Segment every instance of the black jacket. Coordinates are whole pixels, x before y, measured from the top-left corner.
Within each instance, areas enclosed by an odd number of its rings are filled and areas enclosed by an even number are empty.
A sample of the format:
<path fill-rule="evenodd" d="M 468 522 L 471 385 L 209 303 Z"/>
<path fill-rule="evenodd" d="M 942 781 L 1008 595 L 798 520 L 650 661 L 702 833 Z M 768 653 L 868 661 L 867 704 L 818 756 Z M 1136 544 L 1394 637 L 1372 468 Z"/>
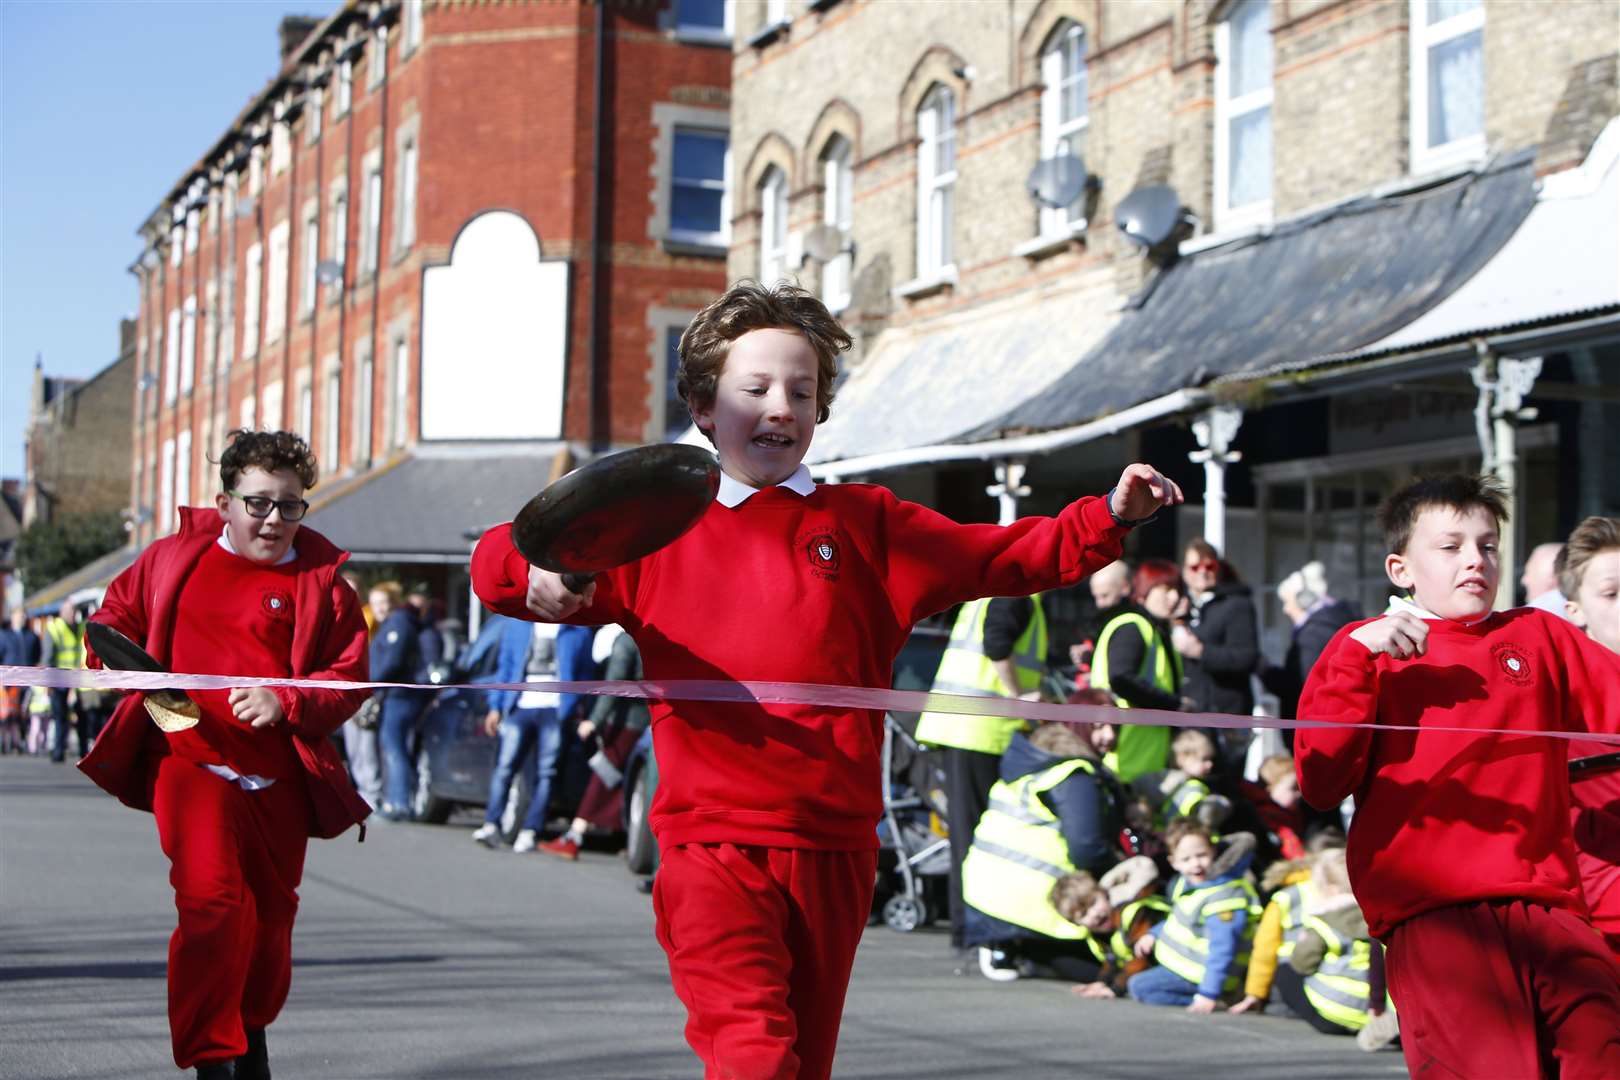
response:
<path fill-rule="evenodd" d="M 1335 600 L 1309 614 L 1303 623 L 1294 629 L 1290 645 L 1282 665 L 1267 667 L 1261 678 L 1267 689 L 1278 696 L 1280 716 L 1291 719 L 1297 718 L 1297 707 L 1304 683 L 1314 665 L 1337 630 L 1362 617 L 1356 605 L 1344 600 Z"/>
<path fill-rule="evenodd" d="M 1133 707 L 1177 711 L 1181 708 L 1180 689 L 1167 693 L 1156 686 L 1151 678 L 1143 679 L 1138 674 L 1149 644 L 1133 626 L 1122 626 L 1109 637 L 1107 648 L 1107 671 L 1110 691 Z M 1167 626 L 1138 604 L 1127 601 L 1110 609 L 1110 622 L 1121 615 L 1134 614 L 1147 619 L 1162 640 L 1161 648 L 1172 649 Z"/>
<path fill-rule="evenodd" d="M 1184 657 L 1185 683 L 1183 693 L 1194 701 L 1197 711 L 1250 715 L 1255 704 L 1249 678 L 1257 669 L 1259 658 L 1257 617 L 1249 586 L 1235 582 L 1223 582 L 1216 586 L 1211 597 L 1196 611 L 1191 630 L 1204 646 L 1200 659 Z"/>

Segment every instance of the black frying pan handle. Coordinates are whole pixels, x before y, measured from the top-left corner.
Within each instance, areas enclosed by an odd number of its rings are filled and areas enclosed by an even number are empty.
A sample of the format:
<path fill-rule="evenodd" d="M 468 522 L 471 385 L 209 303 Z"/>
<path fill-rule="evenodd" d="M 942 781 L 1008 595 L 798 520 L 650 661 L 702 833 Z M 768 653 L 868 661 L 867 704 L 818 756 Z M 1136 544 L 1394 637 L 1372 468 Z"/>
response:
<path fill-rule="evenodd" d="M 595 574 L 573 573 L 566 573 L 561 576 L 562 583 L 569 591 L 576 594 L 582 594 L 585 590 L 594 580 Z"/>

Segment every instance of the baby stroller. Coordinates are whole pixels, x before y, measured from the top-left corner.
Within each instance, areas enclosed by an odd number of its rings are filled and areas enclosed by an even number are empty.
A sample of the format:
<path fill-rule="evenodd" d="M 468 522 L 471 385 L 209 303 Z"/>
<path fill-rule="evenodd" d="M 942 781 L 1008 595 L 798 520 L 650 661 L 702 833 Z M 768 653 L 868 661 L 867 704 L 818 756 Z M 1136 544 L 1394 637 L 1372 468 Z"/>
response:
<path fill-rule="evenodd" d="M 877 900 L 884 923 L 895 931 L 909 932 L 931 923 L 935 914 L 945 907 L 943 896 L 950 866 L 949 840 L 932 828 L 933 821 L 943 818 L 945 803 L 944 773 L 940 753 L 921 749 L 903 720 L 886 713 L 882 750 L 883 800 L 884 817 L 878 829 L 881 843 Z M 917 717 L 908 717 L 913 731 Z"/>

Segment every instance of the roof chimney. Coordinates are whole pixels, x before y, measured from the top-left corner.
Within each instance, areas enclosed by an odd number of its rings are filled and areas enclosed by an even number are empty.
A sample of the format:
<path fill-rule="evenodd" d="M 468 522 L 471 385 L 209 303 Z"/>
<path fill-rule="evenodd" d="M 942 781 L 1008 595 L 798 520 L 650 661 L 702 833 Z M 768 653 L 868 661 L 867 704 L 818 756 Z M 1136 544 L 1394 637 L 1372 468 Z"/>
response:
<path fill-rule="evenodd" d="M 312 31 L 322 23 L 323 19 L 313 16 L 288 15 L 282 19 L 279 26 L 280 60 L 284 63 L 287 59 L 307 38 Z"/>

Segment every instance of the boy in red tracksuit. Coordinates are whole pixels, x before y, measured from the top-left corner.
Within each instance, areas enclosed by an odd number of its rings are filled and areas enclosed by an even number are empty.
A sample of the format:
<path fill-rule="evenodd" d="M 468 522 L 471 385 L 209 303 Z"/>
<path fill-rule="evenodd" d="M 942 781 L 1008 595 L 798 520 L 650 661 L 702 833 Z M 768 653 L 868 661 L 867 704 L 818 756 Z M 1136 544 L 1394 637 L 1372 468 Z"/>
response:
<path fill-rule="evenodd" d="M 1538 609 L 1492 612 L 1499 582 L 1498 531 L 1507 514 L 1502 489 L 1487 477 L 1452 475 L 1419 479 L 1392 495 L 1378 511 L 1389 549 L 1385 572 L 1414 599 L 1394 601 L 1385 617 L 1348 624 L 1334 636 L 1305 683 L 1300 719 L 1340 722 L 1346 727 L 1300 729 L 1294 743 L 1302 794 L 1324 810 L 1355 794 L 1356 812 L 1348 837 L 1349 874 L 1372 934 L 1387 944 L 1388 985 L 1401 1019 L 1403 1050 L 1413 1075 L 1526 1078 L 1559 1075 L 1565 1080 L 1620 1076 L 1620 969 L 1586 919 L 1570 832 L 1566 740 L 1553 736 L 1381 730 L 1381 725 L 1519 730 L 1617 730 L 1620 665 L 1571 625 Z"/>
<path fill-rule="evenodd" d="M 801 463 L 817 423 L 828 416 L 837 355 L 851 340 L 817 299 L 795 286 L 741 283 L 699 313 L 682 338 L 679 387 L 696 422 L 716 446 L 723 474 L 718 498 L 691 532 L 652 556 L 602 575 L 579 596 L 516 552 L 505 524 L 484 535 L 471 562 L 475 589 L 487 605 L 509 616 L 623 625 L 642 651 L 646 678 L 657 680 L 764 680 L 888 687 L 895 657 L 918 618 L 983 595 L 1020 595 L 1072 584 L 1116 558 L 1129 525 L 1181 500 L 1180 490 L 1145 465 L 1130 466 L 1109 499 L 1082 498 L 1053 518 L 1027 518 L 1008 526 L 960 525 L 869 484 L 816 486 Z M 674 989 L 688 1009 L 687 1039 L 713 1078 L 829 1077 L 851 966 L 873 897 L 880 802 L 881 713 L 867 710 L 770 704 L 661 701 L 652 704 L 654 742 L 661 777 L 650 818 L 662 855 L 654 892 L 658 939 L 668 956 Z"/>
<path fill-rule="evenodd" d="M 202 715 L 195 727 L 166 734 L 149 719 L 140 693 L 128 695 L 79 768 L 127 805 L 155 813 L 161 847 L 170 860 L 178 922 L 168 953 L 169 1014 L 175 1062 L 205 1078 L 269 1078 L 264 1029 L 278 1014 L 290 989 L 292 929 L 308 836 L 333 837 L 366 818 L 370 808 L 355 792 L 328 736 L 350 717 L 370 691 L 254 687 L 189 693 Z M 213 508 L 181 508 L 180 531 L 151 545 L 110 587 L 94 619 L 126 634 L 174 672 L 363 681 L 367 678 L 367 635 L 357 596 L 337 574 L 347 555 L 313 530 L 301 529 L 305 491 L 316 482 L 315 461 L 304 441 L 289 432 L 234 431 L 220 461 L 221 490 Z"/>

